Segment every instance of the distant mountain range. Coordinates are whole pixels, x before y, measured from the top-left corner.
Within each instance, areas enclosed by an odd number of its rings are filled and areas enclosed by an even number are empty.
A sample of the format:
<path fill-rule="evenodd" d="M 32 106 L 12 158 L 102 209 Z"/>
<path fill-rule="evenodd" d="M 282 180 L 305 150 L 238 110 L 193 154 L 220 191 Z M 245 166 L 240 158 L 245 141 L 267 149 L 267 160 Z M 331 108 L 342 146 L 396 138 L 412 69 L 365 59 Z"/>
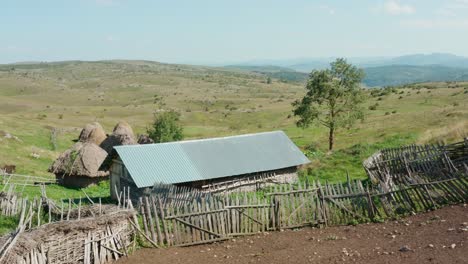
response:
<path fill-rule="evenodd" d="M 399 85 L 417 82 L 442 81 L 464 81 L 468 80 L 468 58 L 446 53 L 434 53 L 432 54 L 415 54 L 396 57 L 371 57 L 349 58 L 348 61 L 364 69 L 366 73 L 366 77 L 363 82 L 368 86 L 388 86 Z M 231 65 L 226 67 L 261 73 L 277 78 L 289 81 L 298 81 L 305 80 L 309 72 L 315 69 L 323 69 L 329 67 L 329 63 L 337 58 L 328 58 L 297 59 L 285 60 L 259 60 L 246 62 L 238 65 Z"/>

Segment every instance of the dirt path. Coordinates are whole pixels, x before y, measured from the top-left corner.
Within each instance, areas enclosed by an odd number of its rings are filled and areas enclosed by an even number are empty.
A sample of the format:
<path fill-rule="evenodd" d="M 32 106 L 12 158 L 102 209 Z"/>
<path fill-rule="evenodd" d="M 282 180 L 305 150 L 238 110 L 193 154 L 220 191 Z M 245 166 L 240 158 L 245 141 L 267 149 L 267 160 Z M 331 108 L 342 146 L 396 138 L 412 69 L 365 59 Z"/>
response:
<path fill-rule="evenodd" d="M 378 224 L 366 224 L 355 226 L 345 226 L 322 229 L 306 228 L 302 229 L 268 233 L 238 238 L 221 243 L 181 248 L 173 248 L 160 250 L 154 249 L 143 249 L 126 259 L 119 260 L 118 264 L 133 263 L 167 263 L 176 264 L 201 263 L 205 264 L 216 263 L 343 263 L 351 262 L 358 263 L 419 263 L 468 263 L 468 207 L 466 205 L 449 207 L 396 221 Z"/>

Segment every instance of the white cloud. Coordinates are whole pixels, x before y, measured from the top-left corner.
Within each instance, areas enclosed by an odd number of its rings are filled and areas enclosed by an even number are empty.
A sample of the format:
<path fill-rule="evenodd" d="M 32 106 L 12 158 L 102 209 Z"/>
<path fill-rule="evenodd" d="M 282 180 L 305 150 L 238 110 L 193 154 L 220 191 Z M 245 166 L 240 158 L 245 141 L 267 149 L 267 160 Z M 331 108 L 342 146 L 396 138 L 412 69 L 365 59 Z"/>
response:
<path fill-rule="evenodd" d="M 384 5 L 384 9 L 388 14 L 395 15 L 404 15 L 412 14 L 416 11 L 415 10 L 412 6 L 404 4 L 403 4 L 398 1 L 390 0 L 392 1 L 387 1 Z"/>

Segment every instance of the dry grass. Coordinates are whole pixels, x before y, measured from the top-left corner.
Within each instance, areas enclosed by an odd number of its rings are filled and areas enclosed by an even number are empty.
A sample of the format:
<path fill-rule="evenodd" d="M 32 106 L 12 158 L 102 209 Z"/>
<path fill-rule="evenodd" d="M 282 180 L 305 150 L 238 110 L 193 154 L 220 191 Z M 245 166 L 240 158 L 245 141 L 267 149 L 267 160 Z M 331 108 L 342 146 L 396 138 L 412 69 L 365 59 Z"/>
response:
<path fill-rule="evenodd" d="M 421 135 L 417 142 L 417 143 L 421 144 L 441 142 L 448 143 L 461 140 L 460 139 L 468 137 L 468 120 L 464 120 L 450 125 L 437 128 L 428 129 Z"/>

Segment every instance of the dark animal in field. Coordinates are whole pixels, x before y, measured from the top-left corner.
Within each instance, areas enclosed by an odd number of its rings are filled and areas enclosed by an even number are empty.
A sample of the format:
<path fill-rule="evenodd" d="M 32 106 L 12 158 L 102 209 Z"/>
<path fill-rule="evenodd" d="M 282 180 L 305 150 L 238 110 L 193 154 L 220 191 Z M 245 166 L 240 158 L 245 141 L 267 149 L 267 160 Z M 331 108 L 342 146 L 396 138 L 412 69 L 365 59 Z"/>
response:
<path fill-rule="evenodd" d="M 141 134 L 143 135 L 139 135 L 137 142 L 139 144 L 153 144 L 154 142 L 155 141 L 148 136 L 149 135 L 145 135 Z"/>
<path fill-rule="evenodd" d="M 15 173 L 16 169 L 16 165 L 5 165 L 0 169 L 3 171 L 8 174 L 12 174 Z"/>

